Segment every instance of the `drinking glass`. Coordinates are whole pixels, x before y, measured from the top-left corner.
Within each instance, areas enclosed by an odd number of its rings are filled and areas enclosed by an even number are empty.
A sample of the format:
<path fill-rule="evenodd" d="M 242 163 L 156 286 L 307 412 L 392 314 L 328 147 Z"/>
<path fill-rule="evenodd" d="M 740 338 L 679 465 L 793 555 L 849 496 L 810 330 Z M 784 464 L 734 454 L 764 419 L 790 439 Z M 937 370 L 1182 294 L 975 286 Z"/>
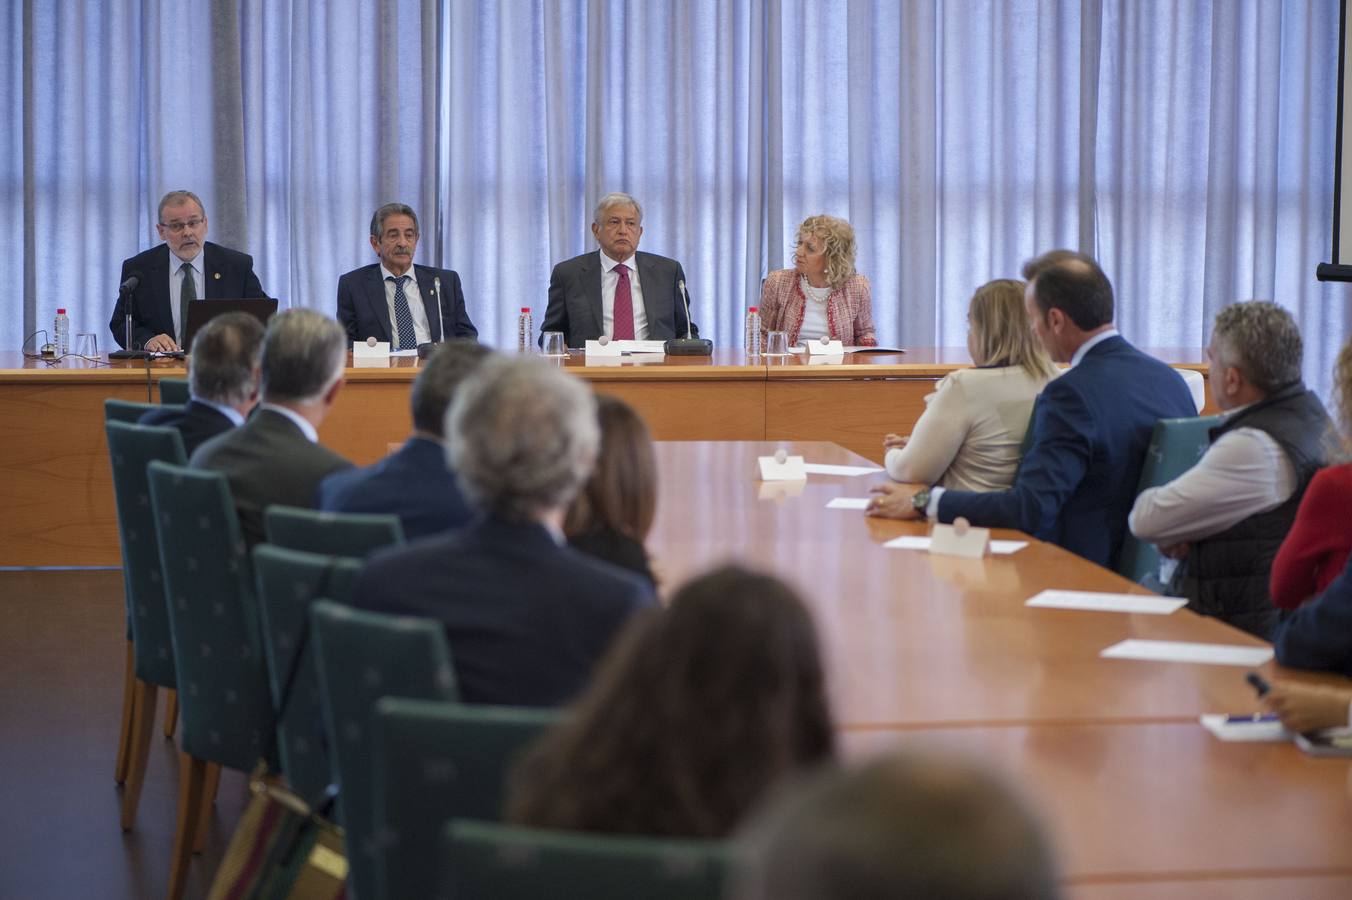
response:
<path fill-rule="evenodd" d="M 788 355 L 788 336 L 786 331 L 769 331 L 767 335 L 766 348 L 765 353 L 769 356 L 783 356 Z"/>
<path fill-rule="evenodd" d="M 567 349 L 563 333 L 558 331 L 548 331 L 542 333 L 542 353 L 547 356 L 567 356 Z"/>

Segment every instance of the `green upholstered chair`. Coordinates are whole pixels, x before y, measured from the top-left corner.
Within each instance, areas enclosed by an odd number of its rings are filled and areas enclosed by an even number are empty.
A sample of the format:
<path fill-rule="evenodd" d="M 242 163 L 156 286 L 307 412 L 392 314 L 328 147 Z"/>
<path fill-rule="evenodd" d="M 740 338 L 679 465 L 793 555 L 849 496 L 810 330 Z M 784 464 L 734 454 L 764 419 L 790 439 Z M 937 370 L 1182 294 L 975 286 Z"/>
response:
<path fill-rule="evenodd" d="M 438 885 L 441 827 L 453 817 L 496 821 L 501 818 L 506 776 L 522 749 L 561 718 L 554 710 L 480 706 L 386 697 L 377 703 L 373 730 L 375 821 L 383 837 L 378 846 L 377 870 L 385 899 L 432 896 Z"/>
<path fill-rule="evenodd" d="M 160 404 L 188 404 L 190 397 L 190 385 L 188 379 L 172 378 L 162 378 L 158 381 Z"/>
<path fill-rule="evenodd" d="M 1188 418 L 1162 419 L 1156 423 L 1146 455 L 1136 493 L 1164 484 L 1176 478 L 1194 466 L 1210 445 L 1209 430 L 1220 423 L 1220 415 Z M 1158 579 L 1161 557 L 1153 545 L 1138 540 L 1127 531 L 1118 565 L 1118 573 L 1136 582 L 1159 588 Z"/>
<path fill-rule="evenodd" d="M 294 792 L 315 806 L 332 780 L 331 762 L 325 749 L 318 681 L 310 639 L 309 606 L 320 597 L 344 604 L 349 603 L 361 565 L 360 559 L 326 556 L 281 548 L 265 543 L 253 547 L 252 554 L 261 612 L 263 642 L 268 661 L 269 679 L 274 707 L 281 715 L 278 724 L 278 743 L 283 773 Z M 298 649 L 301 654 L 284 712 L 282 708 L 285 676 L 291 671 Z"/>
<path fill-rule="evenodd" d="M 148 466 L 152 506 L 155 515 L 180 697 L 182 750 L 179 806 L 168 894 L 171 900 L 181 896 L 189 862 L 205 816 L 204 798 L 211 794 L 221 766 L 249 773 L 272 745 L 275 726 L 252 571 L 228 483 L 222 473 L 181 467 L 155 461 Z"/>
<path fill-rule="evenodd" d="M 722 897 L 729 851 L 723 842 L 632 837 L 534 829 L 456 819 L 443 829 L 450 896 L 458 900 L 532 900 L 545 897 L 584 897 L 588 900 L 717 900 Z"/>
<path fill-rule="evenodd" d="M 267 542 L 277 546 L 319 554 L 363 558 L 375 550 L 388 545 L 404 543 L 403 529 L 397 515 L 324 512 L 292 506 L 274 505 L 266 508 L 264 526 Z"/>
<path fill-rule="evenodd" d="M 119 421 L 135 424 L 144 413 L 150 410 L 160 408 L 155 404 L 143 403 L 112 398 L 107 398 L 104 402 L 105 422 L 112 421 Z"/>
<path fill-rule="evenodd" d="M 349 871 L 349 887 L 359 900 L 370 900 L 379 896 L 376 868 L 378 830 L 374 826 L 371 739 L 375 702 L 386 696 L 452 701 L 459 699 L 443 626 L 434 620 L 361 611 L 320 599 L 311 605 L 311 643 L 316 655 L 325 733 L 338 787 L 339 817 L 345 829 Z"/>
<path fill-rule="evenodd" d="M 119 752 L 117 780 L 124 783 L 121 814 L 122 827 L 129 830 L 134 823 L 145 774 L 159 688 L 175 689 L 176 678 L 155 521 L 151 505 L 146 465 L 154 459 L 183 466 L 186 461 L 180 433 L 176 429 L 136 425 L 113 419 L 105 424 L 117 512 L 128 620 L 132 630 L 132 659 L 130 695 L 124 697 L 124 708 L 131 713 Z"/>

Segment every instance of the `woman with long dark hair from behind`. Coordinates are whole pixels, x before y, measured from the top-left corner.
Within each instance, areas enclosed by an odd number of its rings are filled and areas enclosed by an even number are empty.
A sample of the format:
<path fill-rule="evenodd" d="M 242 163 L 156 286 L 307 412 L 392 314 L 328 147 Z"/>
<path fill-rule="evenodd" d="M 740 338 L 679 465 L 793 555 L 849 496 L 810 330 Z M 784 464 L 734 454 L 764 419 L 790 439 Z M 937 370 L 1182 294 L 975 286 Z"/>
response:
<path fill-rule="evenodd" d="M 832 759 L 834 741 L 813 621 L 797 594 L 777 578 L 727 565 L 692 580 L 676 591 L 668 610 L 649 612 L 631 622 L 600 666 L 593 681 L 563 721 L 526 752 L 509 778 L 507 819 L 515 824 L 604 833 L 717 839 L 727 836 L 769 788 L 784 778 Z"/>
<path fill-rule="evenodd" d="M 653 523 L 656 505 L 656 464 L 653 445 L 648 428 L 636 411 L 625 401 L 599 394 L 596 398 L 601 437 L 597 460 L 589 479 L 568 510 L 563 529 L 572 546 L 592 556 L 642 575 L 650 582 L 655 581 L 645 543 Z"/>

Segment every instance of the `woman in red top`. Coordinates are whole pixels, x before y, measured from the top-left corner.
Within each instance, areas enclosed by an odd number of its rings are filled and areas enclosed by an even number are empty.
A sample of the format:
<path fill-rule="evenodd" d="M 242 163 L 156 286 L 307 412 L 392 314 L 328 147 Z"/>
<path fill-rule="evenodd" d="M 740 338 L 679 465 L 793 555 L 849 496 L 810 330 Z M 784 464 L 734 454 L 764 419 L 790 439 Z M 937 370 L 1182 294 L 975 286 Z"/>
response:
<path fill-rule="evenodd" d="M 769 331 L 786 331 L 790 344 L 827 337 L 849 346 L 875 346 L 877 342 L 871 312 L 871 294 L 868 279 L 855 271 L 855 236 L 848 221 L 831 216 L 819 215 L 806 218 L 800 227 L 794 255 L 795 268 L 770 272 L 765 281 L 759 306 L 763 335 Z"/>
<path fill-rule="evenodd" d="M 1271 568 L 1270 593 L 1275 605 L 1287 609 L 1294 609 L 1323 591 L 1344 569 L 1352 549 L 1352 462 L 1326 467 L 1317 472 L 1307 488 L 1290 531 L 1281 546 Z M 1346 432 L 1352 435 L 1352 339 L 1340 352 L 1334 371 L 1334 396 L 1339 418 Z"/>

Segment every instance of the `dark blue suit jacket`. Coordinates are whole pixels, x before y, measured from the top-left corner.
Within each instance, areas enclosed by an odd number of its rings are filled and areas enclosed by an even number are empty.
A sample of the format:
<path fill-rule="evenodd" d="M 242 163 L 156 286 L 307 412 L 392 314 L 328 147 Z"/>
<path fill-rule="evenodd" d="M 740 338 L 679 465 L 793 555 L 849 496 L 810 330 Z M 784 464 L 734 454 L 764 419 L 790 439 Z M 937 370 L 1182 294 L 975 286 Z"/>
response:
<path fill-rule="evenodd" d="M 363 341 L 372 336 L 381 341 L 393 341 L 389 309 L 379 264 L 371 264 L 346 273 L 339 278 L 337 297 L 337 317 L 346 330 L 350 341 Z M 432 342 L 454 337 L 476 338 L 478 332 L 467 314 L 459 276 L 455 271 L 414 265 L 413 270 L 422 297 Z M 440 276 L 442 295 L 440 303 L 432 302 L 435 297 L 434 278 Z"/>
<path fill-rule="evenodd" d="M 157 334 L 168 334 L 177 338 L 173 323 L 169 287 L 171 255 L 167 244 L 161 244 L 123 262 L 119 284 L 135 273 L 139 278 L 139 284 L 130 296 L 133 315 L 133 340 L 137 350 Z M 262 298 L 267 296 L 253 270 L 251 256 L 206 241 L 203 245 L 205 284 L 204 299 Z M 125 320 L 124 301 L 119 295 L 109 325 L 114 339 L 120 346 L 124 345 Z"/>
<path fill-rule="evenodd" d="M 356 606 L 376 611 L 433 618 L 444 624 L 461 696 L 466 702 L 526 706 L 557 706 L 571 700 L 587 683 L 594 667 L 632 613 L 654 604 L 651 588 L 638 577 L 557 543 L 542 525 L 510 523 L 490 515 L 462 530 L 375 552 L 361 572 L 355 596 Z"/>
<path fill-rule="evenodd" d="M 139 418 L 138 424 L 175 428 L 180 432 L 186 456 L 190 457 L 198 446 L 213 437 L 235 427 L 230 419 L 210 405 L 191 399 L 186 405 L 164 405 L 148 411 Z"/>
<path fill-rule="evenodd" d="M 1274 632 L 1273 643 L 1277 661 L 1284 666 L 1306 669 L 1325 670 L 1352 677 L 1352 559 L 1341 573 L 1319 596 L 1300 607 L 1278 624 Z"/>
<path fill-rule="evenodd" d="M 410 540 L 455 529 L 468 524 L 476 515 L 457 485 L 455 474 L 448 467 L 445 448 L 435 440 L 413 436 L 399 450 L 371 466 L 358 469 L 341 470 L 330 475 L 321 483 L 319 490 L 319 509 L 340 512 L 396 514 L 401 521 L 406 539 Z"/>
<path fill-rule="evenodd" d="M 985 493 L 945 490 L 939 502 L 939 520 L 946 523 L 963 516 L 976 526 L 1016 528 L 1111 569 L 1116 566 L 1149 441 L 1157 419 L 1196 416 L 1190 392 L 1180 375 L 1164 363 L 1138 351 L 1118 335 L 1091 348 L 1080 363 L 1049 382 L 1034 407 L 1031 446 L 1009 491 Z"/>
<path fill-rule="evenodd" d="M 557 264 L 551 274 L 548 291 L 548 302 L 541 331 L 563 331 L 568 347 L 579 347 L 602 336 L 604 324 L 601 259 L 598 249 Z M 653 254 L 635 252 L 634 262 L 642 292 L 649 340 L 663 340 L 686 337 L 687 319 L 685 305 L 678 287 L 685 278 L 680 262 Z M 698 327 L 690 323 L 690 335 L 698 338 Z"/>

